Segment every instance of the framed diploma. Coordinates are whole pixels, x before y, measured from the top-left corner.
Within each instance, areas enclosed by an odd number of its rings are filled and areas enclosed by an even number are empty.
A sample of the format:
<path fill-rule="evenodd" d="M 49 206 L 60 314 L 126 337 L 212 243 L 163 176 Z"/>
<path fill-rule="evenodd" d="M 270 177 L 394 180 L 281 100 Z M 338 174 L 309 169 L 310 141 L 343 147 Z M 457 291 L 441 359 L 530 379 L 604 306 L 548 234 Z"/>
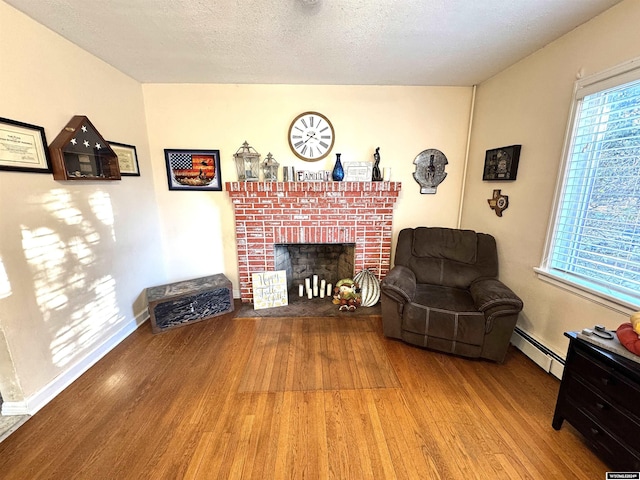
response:
<path fill-rule="evenodd" d="M 52 173 L 51 164 L 44 128 L 0 117 L 0 170 L 6 170 L 42 173 Z"/>
<path fill-rule="evenodd" d="M 109 144 L 117 156 L 121 176 L 140 176 L 136 147 L 135 146 L 108 141 Z"/>

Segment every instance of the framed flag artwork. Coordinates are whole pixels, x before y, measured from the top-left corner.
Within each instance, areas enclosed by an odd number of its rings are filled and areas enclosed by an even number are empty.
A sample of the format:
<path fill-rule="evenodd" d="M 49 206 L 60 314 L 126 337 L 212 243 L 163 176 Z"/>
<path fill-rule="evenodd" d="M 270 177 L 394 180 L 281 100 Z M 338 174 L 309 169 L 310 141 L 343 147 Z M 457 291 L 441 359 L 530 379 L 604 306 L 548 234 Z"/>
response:
<path fill-rule="evenodd" d="M 165 155 L 169 190 L 198 190 L 221 191 L 222 187 L 219 150 L 199 150 L 177 149 L 164 149 Z"/>

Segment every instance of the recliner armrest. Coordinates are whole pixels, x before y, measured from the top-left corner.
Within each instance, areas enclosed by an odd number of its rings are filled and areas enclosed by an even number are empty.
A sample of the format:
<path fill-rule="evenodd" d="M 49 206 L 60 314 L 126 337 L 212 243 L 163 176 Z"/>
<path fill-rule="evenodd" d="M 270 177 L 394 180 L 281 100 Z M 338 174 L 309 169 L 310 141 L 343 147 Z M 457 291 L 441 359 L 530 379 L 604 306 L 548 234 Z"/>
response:
<path fill-rule="evenodd" d="M 523 306 L 523 302 L 514 292 L 501 282 L 494 278 L 484 278 L 474 281 L 470 286 L 470 293 L 474 301 L 476 307 L 479 311 L 486 312 L 491 309 L 500 309 L 496 307 L 501 307 L 513 313 L 521 312 Z"/>
<path fill-rule="evenodd" d="M 401 265 L 395 265 L 381 281 L 381 289 L 384 293 L 398 302 L 401 303 L 411 302 L 415 296 L 416 288 L 416 278 L 414 272 L 410 269 Z"/>

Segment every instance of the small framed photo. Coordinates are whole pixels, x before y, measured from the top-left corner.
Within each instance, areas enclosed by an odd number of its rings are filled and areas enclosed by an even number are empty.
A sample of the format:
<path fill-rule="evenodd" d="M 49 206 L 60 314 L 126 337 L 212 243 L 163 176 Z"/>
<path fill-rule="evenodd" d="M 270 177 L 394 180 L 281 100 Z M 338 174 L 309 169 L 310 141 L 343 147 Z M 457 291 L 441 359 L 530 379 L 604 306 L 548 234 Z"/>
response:
<path fill-rule="evenodd" d="M 0 170 L 5 170 L 40 173 L 51 173 L 52 169 L 49 149 L 48 148 L 44 128 L 37 126 L 0 117 Z"/>
<path fill-rule="evenodd" d="M 513 145 L 509 146 L 486 150 L 483 176 L 483 180 L 515 180 L 517 175 L 521 145 Z"/>
<path fill-rule="evenodd" d="M 169 190 L 198 190 L 221 191 L 222 187 L 219 150 L 164 149 L 165 155 Z"/>
<path fill-rule="evenodd" d="M 372 181 L 372 175 L 373 165 L 371 162 L 365 161 L 357 162 L 359 161 L 350 161 L 348 162 L 344 162 L 344 170 L 345 172 L 344 181 L 361 182 Z"/>
<path fill-rule="evenodd" d="M 107 141 L 118 158 L 118 162 L 121 176 L 140 176 L 139 165 L 138 163 L 136 147 L 132 145 L 123 144 L 115 142 Z"/>

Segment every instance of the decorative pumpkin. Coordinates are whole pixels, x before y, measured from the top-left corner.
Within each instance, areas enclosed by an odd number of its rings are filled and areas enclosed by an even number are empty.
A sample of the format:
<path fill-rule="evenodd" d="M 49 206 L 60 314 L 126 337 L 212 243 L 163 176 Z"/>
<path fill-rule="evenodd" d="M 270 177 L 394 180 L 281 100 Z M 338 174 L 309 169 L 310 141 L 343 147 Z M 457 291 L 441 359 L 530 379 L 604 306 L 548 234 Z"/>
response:
<path fill-rule="evenodd" d="M 365 269 L 356 274 L 354 278 L 355 283 L 360 287 L 361 293 L 361 305 L 365 307 L 370 307 L 375 305 L 378 301 L 380 297 L 380 283 L 373 273 Z"/>
<path fill-rule="evenodd" d="M 640 355 L 640 337 L 634 330 L 632 323 L 627 322 L 620 325 L 616 331 L 617 336 L 621 344 L 631 352 L 637 355 Z"/>

